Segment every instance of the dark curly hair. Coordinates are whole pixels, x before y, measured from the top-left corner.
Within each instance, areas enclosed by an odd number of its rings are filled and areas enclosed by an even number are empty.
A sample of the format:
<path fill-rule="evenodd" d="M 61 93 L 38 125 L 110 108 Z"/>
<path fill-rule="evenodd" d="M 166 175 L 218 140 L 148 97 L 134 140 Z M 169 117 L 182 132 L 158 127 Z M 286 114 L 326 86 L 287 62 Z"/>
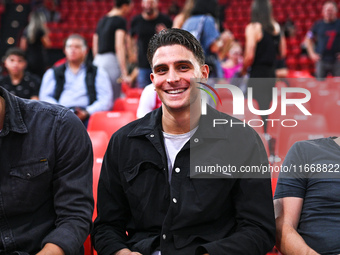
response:
<path fill-rule="evenodd" d="M 179 45 L 183 46 L 192 52 L 197 60 L 202 66 L 205 62 L 204 52 L 200 42 L 189 32 L 181 29 L 172 28 L 168 29 L 164 29 L 159 33 L 154 35 L 151 39 L 149 43 L 147 53 L 147 57 L 152 69 L 152 60 L 155 53 L 157 49 L 163 46 L 175 45 Z"/>

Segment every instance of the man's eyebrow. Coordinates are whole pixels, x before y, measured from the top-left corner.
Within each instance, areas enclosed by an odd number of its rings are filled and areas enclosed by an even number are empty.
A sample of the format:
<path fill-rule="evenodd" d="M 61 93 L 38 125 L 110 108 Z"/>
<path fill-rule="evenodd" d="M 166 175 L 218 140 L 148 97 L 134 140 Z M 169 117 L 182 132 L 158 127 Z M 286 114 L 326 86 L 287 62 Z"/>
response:
<path fill-rule="evenodd" d="M 178 60 L 180 61 L 176 61 L 175 64 L 185 64 L 192 65 L 193 67 L 193 63 L 191 61 L 187 60 Z M 159 64 L 157 65 L 156 65 L 152 68 L 155 69 L 159 67 L 167 66 L 167 64 Z"/>
<path fill-rule="evenodd" d="M 159 64 L 154 66 L 153 65 L 153 69 L 157 69 L 155 68 L 166 66 L 166 64 Z"/>
<path fill-rule="evenodd" d="M 174 62 L 177 64 L 186 64 L 193 65 L 193 63 L 191 61 L 187 60 L 182 60 Z"/>

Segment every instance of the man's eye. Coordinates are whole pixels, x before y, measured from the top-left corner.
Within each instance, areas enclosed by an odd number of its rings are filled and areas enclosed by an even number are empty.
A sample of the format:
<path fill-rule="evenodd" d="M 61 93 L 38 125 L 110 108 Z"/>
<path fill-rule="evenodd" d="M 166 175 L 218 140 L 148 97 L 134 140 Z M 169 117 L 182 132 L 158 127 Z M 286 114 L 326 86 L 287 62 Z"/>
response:
<path fill-rule="evenodd" d="M 183 65 L 179 66 L 179 69 L 182 70 L 188 70 L 189 68 L 190 67 L 186 65 Z"/>
<path fill-rule="evenodd" d="M 156 68 L 156 73 L 160 74 L 165 72 L 168 70 L 165 68 L 158 68 L 157 70 Z"/>

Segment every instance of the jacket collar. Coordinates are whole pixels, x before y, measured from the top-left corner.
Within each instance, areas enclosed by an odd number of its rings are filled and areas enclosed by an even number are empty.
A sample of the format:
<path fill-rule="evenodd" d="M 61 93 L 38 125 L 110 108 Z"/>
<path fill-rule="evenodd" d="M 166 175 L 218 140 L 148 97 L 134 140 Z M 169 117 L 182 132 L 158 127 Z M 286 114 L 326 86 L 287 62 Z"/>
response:
<path fill-rule="evenodd" d="M 132 137 L 135 136 L 141 136 L 149 134 L 155 130 L 158 126 L 161 130 L 162 124 L 162 107 L 159 108 L 149 113 L 145 116 L 141 118 L 138 124 L 129 134 L 128 136 Z"/>
<path fill-rule="evenodd" d="M 5 117 L 3 129 L 0 135 L 3 136 L 7 135 L 10 131 L 20 133 L 28 133 L 28 130 L 23 120 L 19 105 L 19 98 L 13 95 L 2 87 L 0 87 L 0 94 L 5 100 Z"/>

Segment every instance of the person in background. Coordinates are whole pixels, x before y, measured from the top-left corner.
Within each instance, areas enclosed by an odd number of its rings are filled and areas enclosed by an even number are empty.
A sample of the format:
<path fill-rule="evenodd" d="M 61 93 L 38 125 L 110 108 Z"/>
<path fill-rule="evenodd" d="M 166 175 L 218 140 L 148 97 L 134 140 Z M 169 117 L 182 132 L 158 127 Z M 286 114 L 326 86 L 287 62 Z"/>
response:
<path fill-rule="evenodd" d="M 130 83 L 130 79 L 128 73 L 126 59 L 127 55 L 126 44 L 127 29 L 126 20 L 124 17 L 130 13 L 131 5 L 131 0 L 116 0 L 113 9 L 104 16 L 98 23 L 96 31 L 93 37 L 93 42 L 92 51 L 94 58 L 93 64 L 104 69 L 109 75 L 114 93 L 114 100 L 120 97 L 121 91 L 121 81 L 128 83 Z"/>
<path fill-rule="evenodd" d="M 79 255 L 84 254 L 83 245 L 91 229 L 93 209 L 92 180 L 92 170 L 93 160 L 92 145 L 86 130 L 77 117 L 69 110 L 64 107 L 50 104 L 41 101 L 24 99 L 16 97 L 0 86 L 0 160 L 1 164 L 0 179 L 0 224 L 1 228 L 0 249 L 0 254 L 23 255 L 33 254 L 42 255 Z"/>
<path fill-rule="evenodd" d="M 137 118 L 141 118 L 145 116 L 148 113 L 160 107 L 162 103 L 157 94 L 155 90 L 155 86 L 152 84 L 150 84 L 146 86 L 143 91 L 140 98 L 138 107 L 137 112 Z"/>
<path fill-rule="evenodd" d="M 225 79 L 229 80 L 237 73 L 241 71 L 243 63 L 243 54 L 241 45 L 237 42 L 233 42 L 229 51 L 227 59 L 223 62 L 222 63 L 222 67 Z"/>
<path fill-rule="evenodd" d="M 28 25 L 25 29 L 21 38 L 20 43 L 20 48 L 26 51 L 27 65 L 27 70 L 37 75 L 41 78 L 46 70 L 47 66 L 47 55 L 45 49 L 46 48 L 50 47 L 51 43 L 48 30 L 46 26 L 46 18 L 43 13 L 37 11 L 33 11 L 29 17 L 29 21 Z"/>
<path fill-rule="evenodd" d="M 225 31 L 221 34 L 218 29 L 216 19 L 217 15 L 218 5 L 217 0 L 210 1 L 200 0 L 195 0 L 193 9 L 189 18 L 188 17 L 181 28 L 192 33 L 200 42 L 204 50 L 206 63 L 209 65 L 210 71 L 210 78 L 223 78 L 223 73 L 221 65 L 221 61 L 219 60 L 218 53 L 224 48 L 226 44 L 229 44 L 232 39 L 231 35 L 229 31 Z"/>
<path fill-rule="evenodd" d="M 316 78 L 321 79 L 326 78 L 329 73 L 334 76 L 340 76 L 340 19 L 337 18 L 337 6 L 335 2 L 331 1 L 326 1 L 323 6 L 322 11 L 323 19 L 316 22 L 313 26 L 308 32 L 305 39 L 305 43 L 307 51 L 309 56 L 313 61 L 316 65 Z M 314 43 L 316 40 L 316 45 L 314 49 Z"/>
<path fill-rule="evenodd" d="M 288 68 L 286 64 L 287 48 L 286 36 L 285 35 L 283 31 L 281 29 L 280 51 L 280 53 L 277 57 L 275 67 L 275 76 L 279 79 L 286 81 L 288 83 L 287 79 L 286 79 L 288 76 Z"/>
<path fill-rule="evenodd" d="M 195 0 L 186 0 L 185 4 L 181 12 L 177 15 L 175 17 L 173 21 L 173 28 L 182 28 L 182 27 L 184 23 L 191 15 L 191 13 L 193 9 L 195 2 Z"/>
<path fill-rule="evenodd" d="M 142 0 L 141 4 L 142 6 L 142 13 L 134 17 L 131 22 L 131 26 L 130 31 L 132 39 L 131 43 L 134 45 L 137 45 L 138 55 L 138 68 L 139 68 L 137 80 L 138 86 L 143 89 L 146 86 L 151 83 L 150 77 L 151 71 L 147 58 L 147 50 L 148 44 L 151 38 L 154 34 L 159 32 L 164 29 L 172 27 L 172 20 L 167 15 L 160 13 L 159 8 L 159 4 L 158 0 Z M 133 48 L 132 46 L 128 48 Z"/>
<path fill-rule="evenodd" d="M 284 254 L 309 254 L 313 255 L 322 254 L 340 254 L 340 244 L 339 240 L 340 232 L 340 178 L 338 170 L 340 159 L 340 138 L 332 137 L 297 142 L 290 149 L 284 160 L 282 169 L 288 168 L 297 170 L 286 172 L 280 172 L 274 198 L 274 204 L 277 230 L 276 231 L 276 247 Z"/>
<path fill-rule="evenodd" d="M 7 50 L 4 57 L 4 65 L 8 73 L 8 75 L 1 78 L 0 81 L 0 85 L 13 94 L 19 97 L 27 99 L 33 99 L 38 100 L 39 91 L 40 85 L 40 81 L 39 77 L 35 75 L 25 71 L 27 64 L 24 51 L 16 47 L 12 47 Z"/>
<path fill-rule="evenodd" d="M 272 99 L 272 89 L 275 85 L 275 71 L 276 59 L 280 53 L 281 37 L 280 25 L 274 20 L 272 13 L 272 7 L 269 0 L 253 0 L 251 7 L 251 23 L 246 26 L 245 33 L 245 49 L 243 66 L 241 72 L 242 75 L 246 75 L 249 70 L 249 76 L 248 87 L 253 87 L 253 98 L 258 102 L 260 110 L 268 110 Z M 264 127 L 266 131 L 267 116 L 263 115 Z"/>
<path fill-rule="evenodd" d="M 66 39 L 65 46 L 66 63 L 48 70 L 45 74 L 43 78 L 39 95 L 40 100 L 62 105 L 72 109 L 79 118 L 86 125 L 91 114 L 98 111 L 107 111 L 111 109 L 113 105 L 113 93 L 109 78 L 107 73 L 99 67 L 86 63 L 87 47 L 85 39 L 81 36 L 77 34 L 72 34 Z"/>

